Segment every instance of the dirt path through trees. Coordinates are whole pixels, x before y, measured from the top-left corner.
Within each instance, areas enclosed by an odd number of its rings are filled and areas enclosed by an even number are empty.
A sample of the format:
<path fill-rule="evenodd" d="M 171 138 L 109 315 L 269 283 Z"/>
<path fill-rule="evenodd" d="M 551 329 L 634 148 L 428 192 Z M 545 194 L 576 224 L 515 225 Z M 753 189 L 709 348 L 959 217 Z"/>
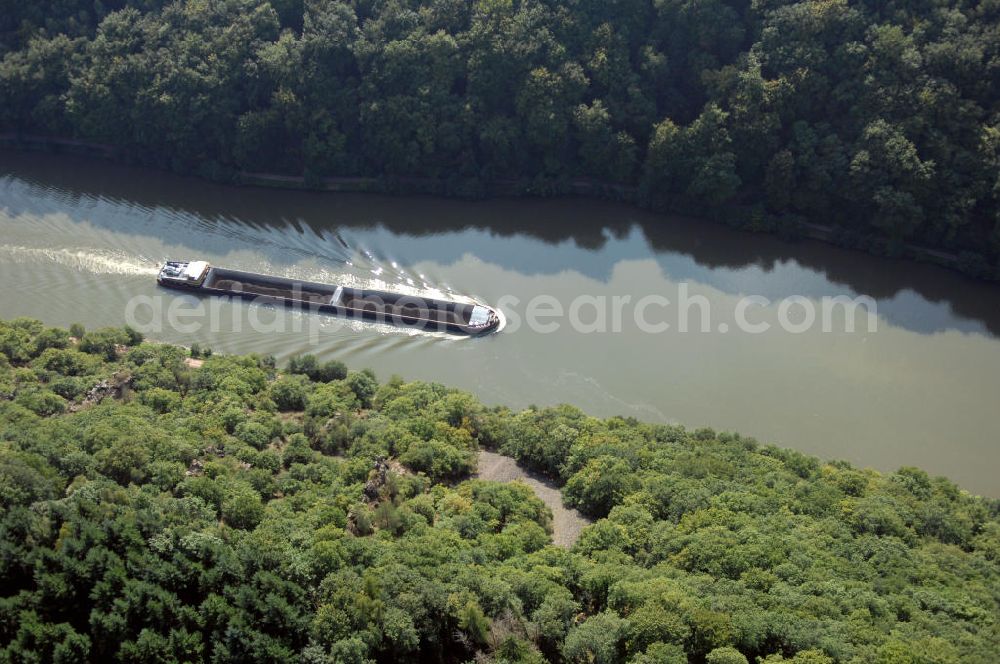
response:
<path fill-rule="evenodd" d="M 478 464 L 478 479 L 505 482 L 520 480 L 529 486 L 535 493 L 553 512 L 553 540 L 556 545 L 565 548 L 571 547 L 578 538 L 582 529 L 593 522 L 575 509 L 571 509 L 564 506 L 559 488 L 550 480 L 536 473 L 524 469 L 512 458 L 488 451 L 482 450 L 479 455 Z"/>

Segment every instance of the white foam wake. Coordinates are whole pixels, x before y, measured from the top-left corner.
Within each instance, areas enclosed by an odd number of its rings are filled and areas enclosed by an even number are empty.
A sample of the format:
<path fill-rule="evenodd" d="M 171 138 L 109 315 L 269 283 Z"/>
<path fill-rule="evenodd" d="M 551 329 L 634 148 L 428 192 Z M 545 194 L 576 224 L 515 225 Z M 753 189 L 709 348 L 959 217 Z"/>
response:
<path fill-rule="evenodd" d="M 150 262 L 142 261 L 124 252 L 42 248 L 3 244 L 0 247 L 0 254 L 7 256 L 15 263 L 48 262 L 75 269 L 98 274 L 147 275 L 157 275 L 158 267 Z"/>

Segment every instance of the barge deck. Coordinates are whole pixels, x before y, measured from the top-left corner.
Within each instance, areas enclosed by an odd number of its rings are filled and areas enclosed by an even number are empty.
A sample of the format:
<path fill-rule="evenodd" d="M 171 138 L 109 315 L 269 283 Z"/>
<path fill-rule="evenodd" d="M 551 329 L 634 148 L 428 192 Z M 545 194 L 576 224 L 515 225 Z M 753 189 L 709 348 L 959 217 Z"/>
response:
<path fill-rule="evenodd" d="M 210 266 L 206 261 L 172 262 L 165 263 L 158 276 L 158 283 L 162 286 L 206 294 L 225 295 L 251 300 L 317 310 L 344 316 L 355 317 L 434 331 L 442 330 L 472 335 L 484 334 L 497 330 L 500 322 L 499 313 L 487 306 L 371 289 L 366 290 L 253 273 Z"/>

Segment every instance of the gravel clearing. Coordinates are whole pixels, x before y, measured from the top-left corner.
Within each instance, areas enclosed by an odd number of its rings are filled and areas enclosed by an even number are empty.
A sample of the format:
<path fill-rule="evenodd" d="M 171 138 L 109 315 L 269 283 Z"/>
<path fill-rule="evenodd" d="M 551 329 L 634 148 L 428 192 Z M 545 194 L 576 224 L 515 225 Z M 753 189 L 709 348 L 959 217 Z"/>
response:
<path fill-rule="evenodd" d="M 521 481 L 530 487 L 541 500 L 551 509 L 553 516 L 553 540 L 555 545 L 565 548 L 570 548 L 578 538 L 582 529 L 593 522 L 575 509 L 571 509 L 564 506 L 559 488 L 550 480 L 536 473 L 523 468 L 512 458 L 483 450 L 479 452 L 477 477 L 481 479 L 500 482 Z"/>

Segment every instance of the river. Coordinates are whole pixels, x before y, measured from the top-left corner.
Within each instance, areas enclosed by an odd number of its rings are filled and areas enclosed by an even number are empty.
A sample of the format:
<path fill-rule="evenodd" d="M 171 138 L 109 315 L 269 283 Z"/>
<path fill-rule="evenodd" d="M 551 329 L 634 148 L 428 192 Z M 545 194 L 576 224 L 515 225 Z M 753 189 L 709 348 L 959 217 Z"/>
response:
<path fill-rule="evenodd" d="M 912 464 L 949 477 L 974 492 L 1000 497 L 1000 288 L 931 266 L 877 258 L 811 241 L 788 242 L 693 220 L 652 215 L 624 205 L 581 199 L 468 201 L 238 188 L 77 158 L 0 151 L 0 317 L 32 316 L 56 326 L 79 322 L 91 327 L 135 321 L 149 328 L 148 337 L 189 345 L 195 342 L 220 352 L 273 354 L 281 361 L 303 351 L 388 375 L 436 381 L 470 390 L 487 403 L 517 407 L 568 402 L 589 412 L 736 431 L 808 453 L 886 470 Z M 219 265 L 322 281 L 407 288 L 502 305 L 508 327 L 490 338 L 466 339 L 225 300 L 193 301 L 155 286 L 156 265 L 166 259 L 204 258 Z M 877 312 L 874 330 L 863 316 L 850 331 L 846 314 L 833 313 L 825 331 L 819 321 L 803 330 L 809 303 L 820 312 L 823 297 L 872 297 Z M 750 332 L 737 321 L 771 325 L 767 332 Z M 682 300 L 691 315 L 687 332 L 681 330 Z M 740 301 L 757 296 L 738 319 Z M 702 308 L 709 308 L 710 322 L 702 329 Z M 539 315 L 561 307 L 564 316 Z"/>

